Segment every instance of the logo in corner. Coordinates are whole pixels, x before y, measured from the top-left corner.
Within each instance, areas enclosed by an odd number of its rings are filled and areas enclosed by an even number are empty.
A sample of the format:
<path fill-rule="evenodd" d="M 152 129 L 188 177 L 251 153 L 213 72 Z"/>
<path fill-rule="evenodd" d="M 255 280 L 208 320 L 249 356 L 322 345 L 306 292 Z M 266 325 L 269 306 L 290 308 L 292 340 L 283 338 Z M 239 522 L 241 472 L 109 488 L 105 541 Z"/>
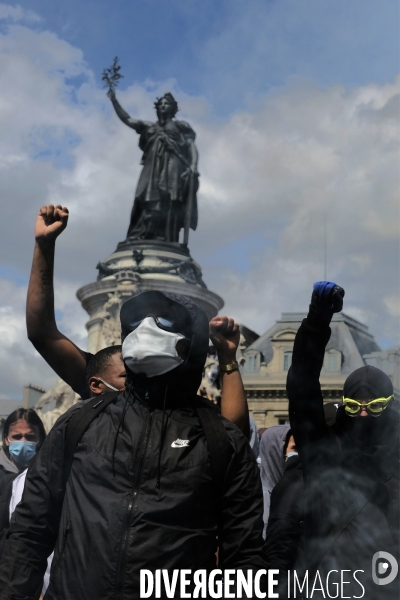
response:
<path fill-rule="evenodd" d="M 375 553 L 372 559 L 372 578 L 375 584 L 380 585 L 386 585 L 394 581 L 398 573 L 398 563 L 394 556 L 387 552 L 383 551 L 380 551 Z M 382 575 L 386 575 L 385 577 L 381 577 Z"/>
<path fill-rule="evenodd" d="M 189 445 L 189 440 L 183 440 L 179 438 L 178 439 L 172 442 L 171 445 L 172 448 L 179 448 L 188 447 Z"/>

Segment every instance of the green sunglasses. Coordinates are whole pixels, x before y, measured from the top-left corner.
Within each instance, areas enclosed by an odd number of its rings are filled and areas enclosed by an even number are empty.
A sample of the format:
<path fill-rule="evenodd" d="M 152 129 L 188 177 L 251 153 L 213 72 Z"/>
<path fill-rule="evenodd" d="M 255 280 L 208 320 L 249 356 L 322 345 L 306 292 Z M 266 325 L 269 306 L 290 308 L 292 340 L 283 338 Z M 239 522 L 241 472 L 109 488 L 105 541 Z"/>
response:
<path fill-rule="evenodd" d="M 387 407 L 389 403 L 393 398 L 393 395 L 386 398 L 380 398 L 374 399 L 365 404 L 353 399 L 343 397 L 343 403 L 345 410 L 348 415 L 353 417 L 358 416 L 361 412 L 364 407 L 370 416 L 380 416 Z"/>

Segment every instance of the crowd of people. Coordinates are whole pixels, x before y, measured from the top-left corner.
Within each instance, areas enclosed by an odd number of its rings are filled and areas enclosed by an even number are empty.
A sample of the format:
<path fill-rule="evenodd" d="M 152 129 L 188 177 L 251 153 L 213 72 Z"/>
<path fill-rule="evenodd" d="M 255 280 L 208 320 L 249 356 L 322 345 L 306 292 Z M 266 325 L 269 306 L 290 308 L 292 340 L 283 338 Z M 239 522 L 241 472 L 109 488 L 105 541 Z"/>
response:
<path fill-rule="evenodd" d="M 36 224 L 36 238 L 26 310 L 28 338 L 54 371 L 82 398 L 58 419 L 47 436 L 37 412 L 21 408 L 9 415 L 3 428 L 3 447 L 0 453 L 0 600 L 129 600 L 141 597 L 141 571 L 173 573 L 175 569 L 209 573 L 216 569 L 236 575 L 240 572 L 261 583 L 262 597 L 252 587 L 247 597 L 398 599 L 399 525 L 399 453 L 400 411 L 389 376 L 371 365 L 358 368 L 345 380 L 341 405 L 324 403 L 319 381 L 333 313 L 342 311 L 344 290 L 332 281 L 315 283 L 308 314 L 297 332 L 287 382 L 290 424 L 271 427 L 258 438 L 249 410 L 236 356 L 240 333 L 238 323 L 226 316 L 215 317 L 209 322 L 202 308 L 186 295 L 147 291 L 128 299 L 121 307 L 121 344 L 102 349 L 93 356 L 81 349 L 59 331 L 55 320 L 53 271 L 56 239 L 68 223 L 68 209 L 53 205 L 41 207 Z M 198 392 L 211 339 L 218 358 L 221 399 L 216 405 Z M 237 597 L 227 578 L 216 596 L 210 588 L 204 597 Z M 192 597 L 179 590 L 171 594 L 164 590 L 151 597 Z M 279 573 L 276 587 L 267 585 L 268 572 Z"/>

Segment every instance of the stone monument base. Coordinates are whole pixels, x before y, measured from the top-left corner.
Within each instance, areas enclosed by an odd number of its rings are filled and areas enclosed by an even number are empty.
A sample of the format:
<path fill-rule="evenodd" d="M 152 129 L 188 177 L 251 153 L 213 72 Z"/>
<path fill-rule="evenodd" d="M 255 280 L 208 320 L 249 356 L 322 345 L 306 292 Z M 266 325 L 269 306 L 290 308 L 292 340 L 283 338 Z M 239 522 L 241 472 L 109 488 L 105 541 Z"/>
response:
<path fill-rule="evenodd" d="M 97 265 L 99 271 L 98 280 L 77 290 L 77 296 L 90 317 L 86 326 L 88 331 L 88 351 L 94 353 L 107 346 L 120 344 L 120 332 L 119 313 L 122 303 L 130 297 L 144 291 L 155 290 L 183 294 L 189 296 L 204 309 L 210 320 L 224 305 L 222 298 L 207 289 L 203 281 L 200 267 L 191 257 L 188 248 L 184 245 L 155 240 L 121 241 L 114 253 Z"/>

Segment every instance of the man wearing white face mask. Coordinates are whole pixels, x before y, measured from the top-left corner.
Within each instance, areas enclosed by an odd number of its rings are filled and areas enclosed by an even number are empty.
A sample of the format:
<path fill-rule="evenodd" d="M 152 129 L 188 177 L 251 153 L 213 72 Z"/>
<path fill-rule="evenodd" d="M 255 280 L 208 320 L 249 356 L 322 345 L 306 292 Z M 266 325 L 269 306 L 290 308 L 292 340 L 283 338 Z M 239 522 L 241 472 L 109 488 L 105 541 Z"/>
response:
<path fill-rule="evenodd" d="M 126 370 L 125 366 L 122 360 L 121 352 L 122 348 L 119 344 L 115 346 L 107 347 L 101 350 L 91 357 L 86 368 L 86 385 L 92 396 L 100 395 L 110 391 L 121 391 L 125 388 Z"/>
<path fill-rule="evenodd" d="M 38 352 L 55 372 L 83 399 L 87 399 L 94 395 L 102 394 L 114 388 L 118 390 L 123 388 L 121 377 L 125 370 L 121 359 L 118 363 L 118 353 L 109 356 L 107 351 L 114 352 L 115 346 L 101 350 L 101 355 L 108 360 L 99 362 L 98 353 L 94 356 L 79 348 L 59 330 L 55 318 L 54 295 L 54 265 L 56 241 L 67 226 L 69 214 L 67 207 L 49 205 L 40 207 L 35 226 L 35 245 L 27 297 L 26 314 L 26 321 L 28 337 Z M 249 437 L 249 419 L 247 403 L 240 374 L 237 370 L 228 373 L 221 371 L 222 385 L 221 414 L 234 423 Z M 217 316 L 210 321 L 210 338 L 217 351 L 220 367 L 235 362 L 240 333 L 239 326 L 233 319 L 223 316 Z M 104 376 L 104 367 L 108 373 L 111 367 L 117 380 L 113 385 L 110 379 L 110 375 Z"/>
<path fill-rule="evenodd" d="M 220 568 L 255 572 L 266 567 L 262 549 L 262 493 L 257 464 L 245 437 L 236 426 L 219 416 L 213 404 L 197 396 L 209 343 L 208 320 L 203 310 L 187 297 L 157 292 L 146 292 L 128 300 L 121 309 L 122 353 L 127 370 L 126 389 L 73 407 L 56 423 L 28 475 L 25 493 L 26 501 L 16 509 L 13 526 L 7 544 L 6 558 L 0 570 L 0 600 L 14 596 L 29 597 L 33 595 L 45 566 L 45 559 L 55 545 L 54 564 L 45 600 L 97 600 L 139 598 L 140 570 L 173 569 L 210 570 L 216 568 L 215 553 L 218 539 Z M 84 419 L 89 419 L 87 427 L 75 447 L 69 474 L 65 472 L 65 448 L 72 425 L 77 428 Z M 215 444 L 220 445 L 224 458 L 224 471 L 215 461 Z M 221 365 L 226 377 L 237 372 L 237 362 Z M 212 438 L 207 418 L 218 433 Z M 91 419 L 92 409 L 100 410 L 95 420 Z M 30 500 L 40 495 L 40 505 Z"/>
<path fill-rule="evenodd" d="M 142 373 L 148 378 L 165 374 L 184 362 L 186 345 L 181 343 L 186 339 L 183 335 L 176 333 L 169 329 L 173 326 L 173 322 L 165 318 L 161 317 L 148 316 L 141 321 L 135 330 L 130 333 L 125 339 L 123 344 L 122 351 L 124 360 L 129 370 L 136 374 Z"/>
<path fill-rule="evenodd" d="M 137 375 L 143 375 L 149 380 L 154 377 L 164 375 L 184 363 L 188 356 L 195 333 L 194 324 L 189 312 L 184 306 L 157 292 L 148 292 L 130 300 L 124 304 L 121 310 L 122 343 L 122 356 L 129 371 Z M 207 346 L 208 344 L 208 329 L 207 331 Z M 185 374 L 186 368 L 181 374 Z"/>

